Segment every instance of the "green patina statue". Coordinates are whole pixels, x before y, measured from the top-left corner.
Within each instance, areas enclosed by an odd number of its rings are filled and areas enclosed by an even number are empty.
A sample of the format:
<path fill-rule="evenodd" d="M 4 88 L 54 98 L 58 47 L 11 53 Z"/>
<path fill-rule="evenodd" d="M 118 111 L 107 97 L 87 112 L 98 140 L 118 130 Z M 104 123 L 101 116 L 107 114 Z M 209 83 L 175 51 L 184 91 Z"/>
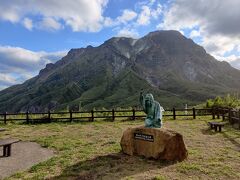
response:
<path fill-rule="evenodd" d="M 142 92 L 140 94 L 140 103 L 143 108 L 144 112 L 148 115 L 147 116 L 145 120 L 145 127 L 154 128 L 161 128 L 162 124 L 162 113 L 163 109 L 158 102 L 154 100 L 153 95 L 149 93 L 144 96 Z"/>

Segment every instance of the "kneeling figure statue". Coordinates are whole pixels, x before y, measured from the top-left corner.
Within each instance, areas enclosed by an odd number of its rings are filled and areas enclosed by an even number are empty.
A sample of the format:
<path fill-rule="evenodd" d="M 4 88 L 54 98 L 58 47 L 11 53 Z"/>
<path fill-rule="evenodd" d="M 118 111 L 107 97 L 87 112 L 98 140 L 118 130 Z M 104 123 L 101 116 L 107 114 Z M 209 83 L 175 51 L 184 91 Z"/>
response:
<path fill-rule="evenodd" d="M 162 124 L 162 111 L 164 111 L 163 109 L 158 102 L 154 100 L 153 95 L 149 93 L 144 96 L 142 92 L 140 94 L 140 103 L 143 108 L 143 109 L 147 116 L 145 120 L 145 127 L 154 128 L 161 128 Z"/>

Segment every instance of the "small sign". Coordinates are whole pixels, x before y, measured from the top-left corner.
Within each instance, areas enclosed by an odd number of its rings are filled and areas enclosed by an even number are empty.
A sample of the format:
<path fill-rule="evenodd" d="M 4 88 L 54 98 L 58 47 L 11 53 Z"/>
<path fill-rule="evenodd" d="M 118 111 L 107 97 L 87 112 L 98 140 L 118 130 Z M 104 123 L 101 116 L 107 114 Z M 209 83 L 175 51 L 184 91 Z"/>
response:
<path fill-rule="evenodd" d="M 154 142 L 154 139 L 152 135 L 143 134 L 139 133 L 134 133 L 134 139 L 137 139 L 147 141 Z"/>

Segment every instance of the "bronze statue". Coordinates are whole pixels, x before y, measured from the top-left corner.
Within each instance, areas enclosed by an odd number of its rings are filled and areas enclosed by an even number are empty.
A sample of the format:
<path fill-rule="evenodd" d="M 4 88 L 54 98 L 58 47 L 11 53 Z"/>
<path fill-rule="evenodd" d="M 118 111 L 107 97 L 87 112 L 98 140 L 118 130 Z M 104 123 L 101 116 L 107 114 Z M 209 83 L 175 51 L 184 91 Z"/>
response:
<path fill-rule="evenodd" d="M 153 95 L 149 93 L 144 96 L 142 92 L 140 94 L 140 103 L 143 108 L 143 109 L 147 116 L 145 120 L 145 127 L 154 128 L 161 128 L 162 124 L 162 113 L 163 109 L 158 102 L 154 100 Z"/>

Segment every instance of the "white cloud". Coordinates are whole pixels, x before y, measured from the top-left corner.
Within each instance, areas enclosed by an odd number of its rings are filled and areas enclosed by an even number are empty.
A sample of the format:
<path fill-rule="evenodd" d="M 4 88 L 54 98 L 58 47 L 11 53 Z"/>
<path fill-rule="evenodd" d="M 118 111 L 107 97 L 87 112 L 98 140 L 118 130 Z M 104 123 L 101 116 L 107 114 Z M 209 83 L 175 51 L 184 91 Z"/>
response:
<path fill-rule="evenodd" d="M 236 68 L 240 70 L 240 57 L 239 57 L 234 60 L 230 62 L 231 65 Z"/>
<path fill-rule="evenodd" d="M 17 64 L 15 63 L 19 63 L 22 64 L 23 62 L 28 64 L 30 63 L 34 63 L 34 64 L 40 60 L 40 55 L 37 53 L 21 48 L 17 47 L 5 46 L 0 46 L 0 53 L 1 63 L 3 62 L 7 64 L 12 63 Z"/>
<path fill-rule="evenodd" d="M 214 55 L 223 56 L 226 52 L 230 52 L 240 43 L 240 39 L 230 37 L 216 34 L 211 35 L 205 34 L 204 35 L 202 39 L 203 39 L 202 45 L 206 48 L 206 50 Z"/>
<path fill-rule="evenodd" d="M 184 31 L 180 30 L 179 32 L 184 36 L 185 36 L 185 35 Z"/>
<path fill-rule="evenodd" d="M 28 18 L 24 18 L 23 21 L 23 23 L 24 27 L 31 31 L 33 27 L 32 20 Z"/>
<path fill-rule="evenodd" d="M 124 28 L 120 30 L 119 30 L 117 34 L 118 37 L 128 37 L 135 38 L 139 37 L 139 35 L 137 31 L 136 31 L 132 29 Z"/>
<path fill-rule="evenodd" d="M 149 0 L 149 4 L 152 5 L 157 1 L 155 0 Z"/>
<path fill-rule="evenodd" d="M 8 74 L 6 74 L 0 73 L 0 86 L 7 86 L 12 85 L 17 83 L 16 79 Z"/>
<path fill-rule="evenodd" d="M 123 10 L 123 11 L 122 15 L 117 18 L 117 21 L 121 23 L 127 23 L 129 21 L 133 20 L 135 17 L 136 19 L 137 13 L 131 10 L 127 9 Z"/>
<path fill-rule="evenodd" d="M 100 31 L 104 27 L 109 27 L 125 25 L 130 23 L 138 25 L 149 25 L 152 19 L 158 19 L 160 14 L 162 13 L 162 7 L 160 3 L 156 0 L 144 1 L 137 3 L 135 10 L 127 9 L 122 10 L 122 14 L 114 19 L 110 17 L 104 17 L 103 14 L 109 0 L 70 0 L 66 1 L 62 0 L 47 0 L 43 1 L 21 0 L 12 0 L 10 1 L 4 0 L 0 2 L 0 20 L 9 21 L 13 23 L 21 23 L 26 29 L 31 30 L 36 28 L 38 29 L 50 31 L 54 31 L 62 29 L 69 25 L 74 32 L 96 32 Z M 133 22 L 130 22 L 137 18 L 137 23 Z"/>
<path fill-rule="evenodd" d="M 165 29 L 169 29 L 180 30 L 186 28 L 190 28 L 190 29 L 197 26 L 199 24 L 198 19 L 195 18 L 191 13 L 192 12 L 186 12 L 179 8 L 184 8 L 185 10 L 185 7 L 182 7 L 177 4 L 173 4 L 169 10 L 164 12 L 164 17 L 163 22 L 162 22 L 156 27 L 158 28 Z"/>
<path fill-rule="evenodd" d="M 66 25 L 71 27 L 73 31 L 86 31 L 95 32 L 100 30 L 102 26 L 102 22 L 104 21 L 103 13 L 103 9 L 104 9 L 108 1 L 106 0 L 67 0 L 69 1 L 57 0 L 34 1 L 30 0 L 15 0 L 7 1 L 9 0 L 0 1 L 0 19 L 11 22 L 15 23 L 19 22 L 23 23 L 26 28 L 29 28 L 29 26 L 26 26 L 26 21 L 24 24 L 24 18 L 28 18 L 31 16 L 37 15 L 44 24 L 47 30 L 51 29 L 57 29 L 62 26 Z M 33 25 L 38 22 L 33 21 L 32 23 Z"/>
<path fill-rule="evenodd" d="M 104 26 L 109 27 L 118 26 L 123 24 L 125 25 L 131 21 L 132 21 L 137 17 L 137 13 L 135 11 L 128 9 L 124 9 L 122 12 L 122 14 L 114 19 L 107 17 L 104 18 Z"/>
<path fill-rule="evenodd" d="M 158 19 L 161 14 L 162 14 L 163 10 L 163 9 L 162 5 L 158 2 L 154 0 L 149 0 L 151 1 L 147 1 L 139 2 L 138 5 L 140 9 L 140 11 L 138 15 L 137 24 L 140 25 L 145 26 L 150 24 L 152 19 Z"/>
<path fill-rule="evenodd" d="M 200 36 L 202 40 L 201 45 L 203 45 L 206 50 L 214 56 L 223 57 L 228 53 L 233 53 L 239 51 L 238 47 L 240 43 L 240 25 L 239 21 L 240 17 L 240 13 L 239 9 L 240 5 L 240 1 L 236 0 L 224 1 L 214 0 L 208 1 L 210 0 L 175 0 L 167 11 L 164 12 L 164 17 L 163 22 L 156 26 L 161 29 L 192 30 L 190 37 L 195 37 Z M 198 31 L 193 30 L 197 27 Z"/>
<path fill-rule="evenodd" d="M 117 25 L 115 21 L 112 19 L 108 17 L 104 18 L 104 26 L 109 27 Z"/>
<path fill-rule="evenodd" d="M 215 55 L 214 57 L 219 60 L 221 61 L 225 61 L 231 64 L 231 66 L 236 68 L 240 70 L 240 56 L 234 55 L 227 56 L 225 57 L 221 56 L 217 56 Z"/>
<path fill-rule="evenodd" d="M 1 66 L 0 73 L 0 88 L 3 87 L 12 85 L 17 83 L 21 83 L 27 79 L 36 75 L 40 69 L 44 68 L 46 64 L 51 62 L 55 62 L 67 54 L 67 51 L 50 52 L 46 52 L 42 51 L 36 52 L 25 49 L 18 47 L 4 46 L 0 46 L 0 68 Z"/>
<path fill-rule="evenodd" d="M 160 16 L 163 12 L 163 8 L 161 4 L 158 1 L 154 0 L 146 1 L 140 1 L 135 4 L 135 6 L 134 11 L 129 9 L 127 9 L 123 10 L 121 15 L 114 19 L 109 18 L 105 18 L 105 23 L 104 21 L 105 26 L 116 26 L 115 30 L 114 28 L 113 30 L 117 32 L 116 36 L 121 37 L 130 37 L 135 38 L 139 37 L 138 29 L 140 25 L 141 26 L 145 26 L 150 24 L 153 19 L 159 19 L 159 14 Z"/>
<path fill-rule="evenodd" d="M 138 17 L 137 22 L 139 25 L 148 25 L 150 22 L 151 12 L 149 7 L 147 6 L 142 6 L 142 10 Z"/>
<path fill-rule="evenodd" d="M 56 20 L 52 18 L 46 17 L 48 18 L 43 18 L 43 20 L 38 24 L 38 28 L 45 30 L 52 31 L 58 30 L 63 28 L 62 24 L 61 24 Z"/>
<path fill-rule="evenodd" d="M 191 39 L 192 38 L 196 37 L 200 37 L 200 32 L 196 30 L 192 30 L 190 34 Z"/>
<path fill-rule="evenodd" d="M 16 11 L 18 10 L 16 9 L 12 7 L 13 8 L 6 7 L 10 9 L 5 9 L 4 11 L 4 5 L 8 3 L 4 2 L 3 0 L 0 4 L 2 3 L 4 4 L 0 6 L 0 19 L 14 23 L 18 22 L 20 19 L 18 13 Z"/>
<path fill-rule="evenodd" d="M 5 88 L 10 87 L 5 85 L 0 85 L 0 90 L 7 89 Z"/>
<path fill-rule="evenodd" d="M 158 2 L 157 7 L 156 9 L 152 9 L 151 12 L 152 17 L 156 19 L 159 18 L 159 15 L 162 14 L 163 10 L 163 8 L 161 4 L 159 3 Z"/>

